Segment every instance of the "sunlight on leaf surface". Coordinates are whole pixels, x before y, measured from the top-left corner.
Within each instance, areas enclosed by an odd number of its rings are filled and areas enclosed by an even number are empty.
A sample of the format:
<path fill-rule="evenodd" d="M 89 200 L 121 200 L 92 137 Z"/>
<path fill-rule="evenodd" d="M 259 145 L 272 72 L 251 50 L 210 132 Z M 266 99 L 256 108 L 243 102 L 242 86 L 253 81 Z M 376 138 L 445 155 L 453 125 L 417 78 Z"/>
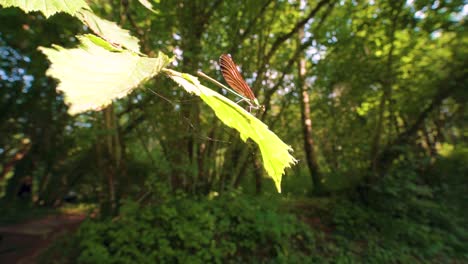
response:
<path fill-rule="evenodd" d="M 4 7 L 12 7 L 10 6 L 18 7 L 27 12 L 39 11 L 43 13 L 47 18 L 59 12 L 64 12 L 70 14 L 74 16 L 80 9 L 85 8 L 89 9 L 89 7 L 84 0 L 48 0 L 44 1 L 30 0 L 0 0 L 0 4 Z"/>
<path fill-rule="evenodd" d="M 115 23 L 101 18 L 95 15 L 92 11 L 88 10 L 81 10 L 77 16 L 96 34 L 100 36 L 104 39 L 113 44 L 117 44 L 126 48 L 134 52 L 139 53 L 140 48 L 138 42 L 139 42 L 138 38 L 130 35 L 129 31 L 121 28 Z"/>
<path fill-rule="evenodd" d="M 158 13 L 155 9 L 154 11 L 152 4 L 147 0 L 139 0 L 140 3 L 149 10 L 155 14 L 158 14 L 159 12 Z"/>
<path fill-rule="evenodd" d="M 98 110 L 106 106 L 111 103 L 113 99 L 122 98 L 132 91 L 143 81 L 157 74 L 165 66 L 172 60 L 168 57 L 161 53 L 155 58 L 142 57 L 130 51 L 116 49 L 98 37 L 91 35 L 86 35 L 78 37 L 81 43 L 78 48 L 68 49 L 58 46 L 54 46 L 54 48 L 47 48 L 41 47 L 40 49 L 48 58 L 52 63 L 47 73 L 48 75 L 58 79 L 60 82 L 57 89 L 64 92 L 65 96 L 65 102 L 70 105 L 69 114 L 76 114 L 89 110 Z"/>
<path fill-rule="evenodd" d="M 274 181 L 278 192 L 281 192 L 281 181 L 285 168 L 289 167 L 297 162 L 295 158 L 290 153 L 293 149 L 286 144 L 263 123 L 244 109 L 235 103 L 218 93 L 200 84 L 197 78 L 188 74 L 180 73 L 172 70 L 164 69 L 164 72 L 168 74 L 171 78 L 189 92 L 197 95 L 214 110 L 218 118 L 228 126 L 233 128 L 240 132 L 241 139 L 246 142 L 249 138 L 257 143 L 260 149 L 263 161 L 264 167 L 267 173 Z"/>

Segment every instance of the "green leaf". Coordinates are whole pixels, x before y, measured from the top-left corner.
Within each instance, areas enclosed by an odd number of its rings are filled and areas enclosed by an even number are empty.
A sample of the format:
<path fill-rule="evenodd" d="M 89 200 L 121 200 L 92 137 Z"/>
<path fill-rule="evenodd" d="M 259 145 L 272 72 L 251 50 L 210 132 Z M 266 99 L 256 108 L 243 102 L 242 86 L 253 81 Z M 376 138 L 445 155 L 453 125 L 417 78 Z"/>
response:
<path fill-rule="evenodd" d="M 160 13 L 158 12 L 155 10 L 154 11 L 152 4 L 147 0 L 139 0 L 140 3 L 145 7 L 152 12 L 156 14 Z"/>
<path fill-rule="evenodd" d="M 94 14 L 85 1 L 81 0 L 59 0 L 37 1 L 15 0 L 0 0 L 0 5 L 6 7 L 15 6 L 20 8 L 27 12 L 36 11 L 40 11 L 48 17 L 58 12 L 65 12 L 77 17 L 90 28 L 93 32 L 112 44 L 119 45 L 137 53 L 139 53 L 139 42 L 138 38 L 131 36 L 128 30 L 123 29 L 113 22 L 101 18 Z"/>
<path fill-rule="evenodd" d="M 35 0 L 0 0 L 0 4 L 4 7 L 12 7 L 10 6 L 18 7 L 22 9 L 26 12 L 39 11 L 43 13 L 47 18 L 59 12 L 64 12 L 74 16 L 80 9 L 85 8 L 89 9 L 89 7 L 84 0 Z"/>
<path fill-rule="evenodd" d="M 140 48 L 138 42 L 139 42 L 138 38 L 130 35 L 129 31 L 121 28 L 115 23 L 101 18 L 97 16 L 90 10 L 84 9 L 78 12 L 77 17 L 90 28 L 93 32 L 112 44 L 121 46 L 138 53 Z"/>
<path fill-rule="evenodd" d="M 281 179 L 284 172 L 285 168 L 289 167 L 297 162 L 291 154 L 292 148 L 286 144 L 263 123 L 240 106 L 216 92 L 200 84 L 197 78 L 188 74 L 180 73 L 172 70 L 164 69 L 164 72 L 168 74 L 173 80 L 189 92 L 197 95 L 214 110 L 219 119 L 228 126 L 233 128 L 240 132 L 240 136 L 243 141 L 247 141 L 249 138 L 258 144 L 262 156 L 264 167 L 267 173 L 274 181 L 278 192 L 281 192 Z"/>
<path fill-rule="evenodd" d="M 65 97 L 65 102 L 70 105 L 69 114 L 76 114 L 89 110 L 98 110 L 106 106 L 111 103 L 113 99 L 122 98 L 132 91 L 143 81 L 159 73 L 161 69 L 172 60 L 160 52 L 157 58 L 150 58 L 144 57 L 127 50 L 108 50 L 111 46 L 107 43 L 103 41 L 101 46 L 98 37 L 91 35 L 78 36 L 81 43 L 78 48 L 68 49 L 58 46 L 51 48 L 40 47 L 39 49 L 45 54 L 52 63 L 47 73 L 48 75 L 58 79 L 60 82 L 56 90 L 64 91 Z"/>

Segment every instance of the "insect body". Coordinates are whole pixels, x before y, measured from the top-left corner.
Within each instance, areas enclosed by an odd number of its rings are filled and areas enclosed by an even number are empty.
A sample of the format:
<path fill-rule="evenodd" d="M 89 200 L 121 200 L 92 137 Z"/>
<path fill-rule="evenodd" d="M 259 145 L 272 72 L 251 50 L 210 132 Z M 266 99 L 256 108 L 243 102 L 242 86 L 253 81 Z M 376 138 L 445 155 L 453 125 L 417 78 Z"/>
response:
<path fill-rule="evenodd" d="M 243 96 L 243 100 L 248 102 L 250 106 L 257 109 L 261 107 L 259 103 L 254 94 L 249 86 L 243 78 L 238 69 L 237 66 L 232 59 L 231 55 L 227 54 L 222 54 L 220 57 L 219 62 L 223 76 L 230 87 L 234 89 L 238 93 Z"/>
<path fill-rule="evenodd" d="M 198 75 L 207 79 L 219 86 L 242 98 L 239 102 L 246 101 L 249 105 L 249 109 L 263 109 L 264 111 L 264 106 L 260 105 L 254 94 L 249 86 L 245 81 L 239 71 L 236 65 L 232 59 L 231 55 L 227 54 L 222 54 L 220 58 L 219 62 L 223 76 L 230 87 L 232 87 L 234 90 L 231 89 L 200 71 L 198 71 Z"/>

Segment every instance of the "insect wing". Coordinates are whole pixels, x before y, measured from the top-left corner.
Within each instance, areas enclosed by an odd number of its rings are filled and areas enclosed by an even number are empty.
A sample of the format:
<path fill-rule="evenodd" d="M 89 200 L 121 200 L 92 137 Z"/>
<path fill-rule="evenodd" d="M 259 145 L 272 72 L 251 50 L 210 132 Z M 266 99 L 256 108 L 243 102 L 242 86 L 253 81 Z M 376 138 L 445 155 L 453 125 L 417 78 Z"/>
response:
<path fill-rule="evenodd" d="M 254 101 L 256 98 L 248 84 L 245 81 L 239 71 L 236 65 L 229 54 L 224 54 L 220 56 L 220 61 L 219 61 L 221 69 L 223 76 L 228 84 L 236 91 L 250 100 Z"/>

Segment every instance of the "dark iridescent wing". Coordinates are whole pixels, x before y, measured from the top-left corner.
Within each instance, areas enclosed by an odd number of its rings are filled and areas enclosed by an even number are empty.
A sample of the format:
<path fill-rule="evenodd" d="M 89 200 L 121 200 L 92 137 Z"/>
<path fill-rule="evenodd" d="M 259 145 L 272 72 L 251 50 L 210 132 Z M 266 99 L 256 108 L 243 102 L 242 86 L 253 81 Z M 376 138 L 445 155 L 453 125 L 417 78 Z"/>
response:
<path fill-rule="evenodd" d="M 229 54 L 222 54 L 220 57 L 219 62 L 223 76 L 228 84 L 237 92 L 250 100 L 255 101 L 256 99 L 254 94 L 249 86 L 245 81 L 238 70 L 236 65 Z"/>

